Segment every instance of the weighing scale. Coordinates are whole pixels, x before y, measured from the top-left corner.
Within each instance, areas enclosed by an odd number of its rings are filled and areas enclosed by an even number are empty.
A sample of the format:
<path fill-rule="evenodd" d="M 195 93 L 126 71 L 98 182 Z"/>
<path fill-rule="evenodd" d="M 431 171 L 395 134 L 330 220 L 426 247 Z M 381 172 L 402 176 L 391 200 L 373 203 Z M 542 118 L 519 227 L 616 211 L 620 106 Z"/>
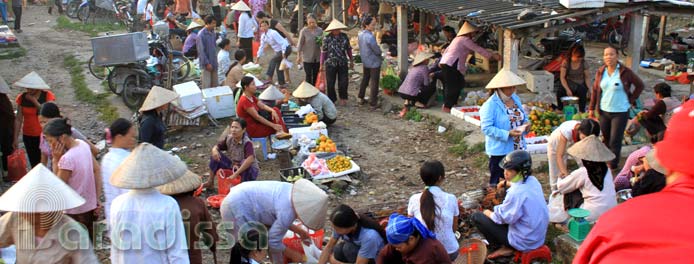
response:
<path fill-rule="evenodd" d="M 579 242 L 583 241 L 585 239 L 592 227 L 592 224 L 588 222 L 585 218 L 591 214 L 588 210 L 579 208 L 569 209 L 568 213 L 571 217 L 568 223 L 569 232 L 569 236 L 575 240 Z"/>

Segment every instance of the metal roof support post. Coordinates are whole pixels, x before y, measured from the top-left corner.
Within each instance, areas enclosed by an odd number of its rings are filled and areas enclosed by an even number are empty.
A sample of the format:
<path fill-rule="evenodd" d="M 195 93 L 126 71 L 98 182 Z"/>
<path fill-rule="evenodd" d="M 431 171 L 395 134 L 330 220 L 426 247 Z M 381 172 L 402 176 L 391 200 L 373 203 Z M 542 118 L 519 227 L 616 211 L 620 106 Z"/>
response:
<path fill-rule="evenodd" d="M 641 52 L 643 44 L 644 38 L 646 34 L 645 30 L 648 22 L 646 18 L 643 14 L 639 12 L 634 12 L 631 19 L 630 32 L 630 36 L 624 36 L 629 38 L 627 52 L 628 55 L 625 61 L 626 65 L 633 71 L 637 74 L 640 67 L 639 65 L 641 60 Z"/>
<path fill-rule="evenodd" d="M 270 6 L 271 8 L 270 12 L 273 17 L 279 17 L 279 8 L 277 1 L 279 0 L 270 0 Z"/>
<path fill-rule="evenodd" d="M 667 16 L 661 16 L 660 19 L 659 30 L 657 46 L 657 52 L 658 54 L 662 54 L 663 42 L 664 36 L 666 32 L 667 18 Z"/>
<path fill-rule="evenodd" d="M 304 21 L 304 1 L 302 0 L 298 0 L 297 4 L 299 8 L 298 9 L 298 15 L 297 32 L 299 32 L 303 29 Z M 293 11 L 292 9 L 292 13 L 293 15 Z"/>
<path fill-rule="evenodd" d="M 498 48 L 497 52 L 502 55 L 502 62 L 497 65 L 499 71 L 502 69 L 504 64 L 503 61 L 505 57 L 504 50 L 505 45 L 504 36 L 504 30 L 500 29 L 497 29 L 496 31 L 497 37 L 497 43 Z"/>
<path fill-rule="evenodd" d="M 407 73 L 408 67 L 408 38 L 407 15 L 407 8 L 402 5 L 396 5 L 397 19 L 397 44 L 398 66 L 400 71 L 399 75 L 403 81 Z"/>
<path fill-rule="evenodd" d="M 502 61 L 503 59 L 503 68 L 509 69 L 513 72 L 518 72 L 518 63 L 519 55 L 518 57 L 519 49 L 519 45 L 520 41 L 511 30 L 505 28 L 504 32 Z"/>
<path fill-rule="evenodd" d="M 342 22 L 346 25 L 348 24 L 347 20 L 348 20 L 348 11 L 349 6 L 347 0 L 343 0 L 341 1 L 342 5 L 342 10 L 343 8 L 342 17 Z M 352 1 L 356 1 L 358 0 L 354 0 Z"/>
<path fill-rule="evenodd" d="M 332 19 L 338 19 L 337 16 L 337 0 L 333 0 L 332 2 L 331 0 L 331 8 L 330 6 L 331 15 Z"/>

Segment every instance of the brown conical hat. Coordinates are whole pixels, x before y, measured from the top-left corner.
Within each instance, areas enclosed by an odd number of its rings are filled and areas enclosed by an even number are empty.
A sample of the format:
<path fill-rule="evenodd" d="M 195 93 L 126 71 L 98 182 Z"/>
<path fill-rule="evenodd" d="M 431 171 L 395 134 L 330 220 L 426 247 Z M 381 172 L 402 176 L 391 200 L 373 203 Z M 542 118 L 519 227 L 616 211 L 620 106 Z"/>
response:
<path fill-rule="evenodd" d="M 576 143 L 568 149 L 567 153 L 578 159 L 596 162 L 606 162 L 615 159 L 615 154 L 601 141 L 594 135 L 590 135 Z"/>
<path fill-rule="evenodd" d="M 189 170 L 185 174 L 176 180 L 160 186 L 155 188 L 160 191 L 160 193 L 167 195 L 172 195 L 189 192 L 199 188 L 202 183 L 200 176 Z"/>
<path fill-rule="evenodd" d="M 68 185 L 43 165 L 40 164 L 36 166 L 5 192 L 0 198 L 0 211 L 32 213 L 59 212 L 78 207 L 85 203 L 85 199 L 83 198 Z"/>
<path fill-rule="evenodd" d="M 309 83 L 304 81 L 297 88 L 292 94 L 294 97 L 299 98 L 308 98 L 317 95 L 320 91 L 314 86 Z"/>
<path fill-rule="evenodd" d="M 153 86 L 149 92 L 142 106 L 139 110 L 141 112 L 152 110 L 171 102 L 177 99 L 179 96 L 176 92 L 157 86 Z"/>
<path fill-rule="evenodd" d="M 149 143 L 140 143 L 114 172 L 110 179 L 110 184 L 118 188 L 131 189 L 145 189 L 160 186 L 174 181 L 183 176 L 187 171 L 186 165 L 181 160 Z"/>
<path fill-rule="evenodd" d="M 232 6 L 231 10 L 244 11 L 251 11 L 251 8 L 242 1 L 238 1 L 237 3 Z"/>
<path fill-rule="evenodd" d="M 339 30 L 343 30 L 349 28 L 346 26 L 341 22 L 339 20 L 333 19 L 332 21 L 325 30 L 326 31 Z"/>
<path fill-rule="evenodd" d="M 272 101 L 281 100 L 285 97 L 283 93 L 277 89 L 277 87 L 273 85 L 271 85 L 262 92 L 258 97 L 258 99 Z"/>
<path fill-rule="evenodd" d="M 469 22 L 465 22 L 459 31 L 457 35 L 458 36 L 460 36 L 469 33 L 474 32 L 478 30 L 475 26 L 471 25 Z"/>
<path fill-rule="evenodd" d="M 526 84 L 526 81 L 522 78 L 508 69 L 504 68 L 495 75 L 491 81 L 487 84 L 486 89 L 493 89 L 500 88 L 517 86 Z"/>
<path fill-rule="evenodd" d="M 304 179 L 300 179 L 294 183 L 292 190 L 292 204 L 298 219 L 302 221 L 304 225 L 313 230 L 319 230 L 324 226 L 326 218 L 328 206 L 328 195 L 311 181 Z"/>
<path fill-rule="evenodd" d="M 419 52 L 415 58 L 413 62 L 413 66 L 415 66 L 434 56 L 434 54 L 429 52 Z"/>
<path fill-rule="evenodd" d="M 50 90 L 50 88 L 46 82 L 39 76 L 39 74 L 34 71 L 33 71 L 23 77 L 12 85 L 18 88 L 25 88 L 41 90 Z"/>

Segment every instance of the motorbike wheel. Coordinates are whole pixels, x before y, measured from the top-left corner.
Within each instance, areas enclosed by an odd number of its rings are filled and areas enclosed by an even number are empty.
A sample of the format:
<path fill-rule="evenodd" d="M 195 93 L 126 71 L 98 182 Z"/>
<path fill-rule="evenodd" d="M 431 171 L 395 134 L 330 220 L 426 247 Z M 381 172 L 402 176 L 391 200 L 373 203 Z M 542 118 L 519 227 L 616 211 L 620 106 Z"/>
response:
<path fill-rule="evenodd" d="M 172 66 L 173 64 L 172 74 L 174 75 L 174 79 L 173 80 L 177 83 L 184 81 L 189 75 L 191 70 L 192 64 L 192 62 L 186 57 L 181 54 L 182 55 L 177 55 L 173 57 L 173 61 Z"/>
<path fill-rule="evenodd" d="M 134 110 L 138 109 L 142 104 L 148 94 L 138 93 L 139 88 L 151 89 L 151 82 L 148 77 L 142 76 L 137 76 L 140 74 L 133 74 L 125 78 L 123 85 L 122 99 L 125 105 Z M 138 85 L 138 79 L 140 79 L 140 85 Z"/>
<path fill-rule="evenodd" d="M 89 19 L 90 11 L 89 5 L 85 5 L 85 6 L 80 7 L 77 12 L 77 18 L 81 21 L 85 23 L 87 23 L 88 19 Z"/>
<path fill-rule="evenodd" d="M 88 67 L 91 74 L 96 78 L 100 80 L 104 80 L 105 79 L 109 76 L 111 69 L 107 67 L 96 66 L 94 60 L 94 56 L 91 56 L 88 62 Z"/>
<path fill-rule="evenodd" d="M 119 67 L 117 66 L 110 70 L 107 77 L 107 81 L 110 91 L 117 95 L 121 95 L 123 90 L 123 86 L 121 82 L 124 80 L 124 76 L 128 75 L 133 74 L 130 68 L 126 66 L 127 67 Z"/>
<path fill-rule="evenodd" d="M 66 15 L 70 18 L 77 18 L 78 8 L 79 10 L 80 1 L 74 0 L 73 0 L 68 3 L 66 11 Z"/>

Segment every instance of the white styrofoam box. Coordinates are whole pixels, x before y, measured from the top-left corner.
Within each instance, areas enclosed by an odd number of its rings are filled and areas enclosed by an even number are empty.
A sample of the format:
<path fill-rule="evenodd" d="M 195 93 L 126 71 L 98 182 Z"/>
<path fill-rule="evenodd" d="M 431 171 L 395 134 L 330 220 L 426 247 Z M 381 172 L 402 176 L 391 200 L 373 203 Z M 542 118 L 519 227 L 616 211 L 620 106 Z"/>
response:
<path fill-rule="evenodd" d="M 462 106 L 460 107 L 455 107 L 451 109 L 451 114 L 456 117 L 463 119 L 464 119 L 464 116 L 467 115 L 474 113 L 478 115 L 480 114 L 478 114 L 480 107 L 481 106 Z M 469 112 L 470 111 L 467 112 L 463 111 L 463 109 L 472 109 L 477 111 Z"/>
<path fill-rule="evenodd" d="M 476 117 L 478 118 L 480 117 L 479 113 L 475 113 L 477 112 L 473 113 L 469 113 L 465 114 L 463 119 L 468 122 L 472 124 L 477 126 L 481 126 L 481 120 L 476 119 Z"/>
<path fill-rule="evenodd" d="M 194 81 L 184 83 L 175 85 L 174 84 L 173 89 L 179 96 L 177 100 L 180 108 L 187 111 L 192 110 L 202 105 L 203 105 L 203 97 L 202 92 Z"/>
<path fill-rule="evenodd" d="M 236 107 L 233 92 L 229 86 L 222 86 L 218 87 L 207 88 L 202 90 L 202 94 L 205 103 L 211 116 L 216 119 L 228 117 L 232 116 L 236 116 Z"/>
<path fill-rule="evenodd" d="M 547 71 L 541 70 L 543 71 L 531 71 L 519 70 L 518 75 L 522 78 L 526 80 L 526 85 L 528 89 L 532 92 L 549 92 L 553 91 L 554 87 L 554 75 Z"/>
<path fill-rule="evenodd" d="M 572 8 L 600 8 L 604 7 L 606 1 L 602 0 L 560 0 L 560 4 L 567 8 L 571 9 Z"/>
<path fill-rule="evenodd" d="M 289 132 L 292 136 L 292 141 L 294 146 L 298 146 L 297 140 L 303 136 L 301 135 L 306 135 L 309 139 L 313 139 L 314 140 L 319 138 L 321 134 L 328 136 L 328 130 L 326 129 L 317 130 L 313 130 L 309 127 L 299 127 L 297 128 L 291 128 L 290 127 Z"/>
<path fill-rule="evenodd" d="M 548 139 L 548 137 L 546 136 L 536 136 L 538 137 L 526 138 L 526 142 L 527 146 L 526 151 L 527 151 L 532 154 L 538 154 L 547 153 L 547 144 L 549 143 L 539 143 Z"/>

